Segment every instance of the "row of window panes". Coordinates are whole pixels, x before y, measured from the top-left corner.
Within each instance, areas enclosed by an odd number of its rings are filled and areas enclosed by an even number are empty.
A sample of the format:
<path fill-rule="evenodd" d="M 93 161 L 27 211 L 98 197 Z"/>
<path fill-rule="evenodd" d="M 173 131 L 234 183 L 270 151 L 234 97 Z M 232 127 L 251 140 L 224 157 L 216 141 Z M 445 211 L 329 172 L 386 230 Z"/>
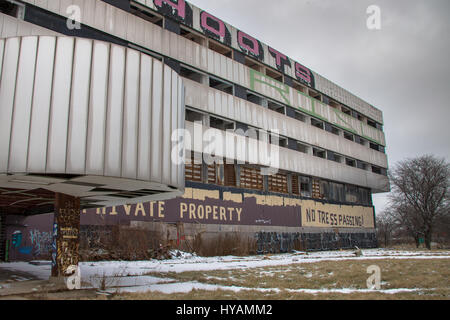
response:
<path fill-rule="evenodd" d="M 364 170 L 369 170 L 369 164 L 359 160 L 349 158 L 331 151 L 309 145 L 299 141 L 282 136 L 277 136 L 278 144 L 280 147 L 289 148 L 296 151 L 307 154 L 311 153 L 313 156 L 333 161 L 339 163 L 341 163 Z M 186 120 L 192 122 L 200 122 L 204 123 L 204 116 L 208 116 L 209 127 L 225 131 L 228 130 L 234 130 L 237 134 L 242 133 L 236 122 L 212 116 L 208 114 L 195 111 L 189 108 L 186 108 Z M 257 128 L 244 125 L 242 129 L 244 133 L 252 133 L 251 137 L 255 139 L 259 139 L 259 132 Z M 379 174 L 386 175 L 385 169 L 380 168 L 371 164 L 372 172 Z M 275 136 L 273 135 L 269 135 L 269 143 L 273 143 Z M 291 141 L 291 145 L 289 147 L 289 140 Z"/>
<path fill-rule="evenodd" d="M 342 203 L 346 202 L 364 205 L 372 205 L 370 190 L 365 188 L 313 178 L 292 173 L 280 172 L 276 174 L 267 176 L 262 175 L 259 167 L 250 165 L 216 164 L 216 163 L 209 165 L 204 164 L 199 155 L 191 152 L 191 156 L 186 159 L 185 179 L 189 181 L 243 188 L 277 193 L 290 194 L 306 197 L 331 201 Z"/>

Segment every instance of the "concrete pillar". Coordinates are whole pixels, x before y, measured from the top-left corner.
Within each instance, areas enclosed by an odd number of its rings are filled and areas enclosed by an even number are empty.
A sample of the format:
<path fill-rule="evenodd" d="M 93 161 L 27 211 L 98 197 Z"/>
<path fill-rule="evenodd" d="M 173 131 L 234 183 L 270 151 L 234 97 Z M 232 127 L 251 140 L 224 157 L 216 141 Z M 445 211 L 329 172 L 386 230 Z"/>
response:
<path fill-rule="evenodd" d="M 60 278 L 70 276 L 74 271 L 67 273 L 69 266 L 74 266 L 78 267 L 79 257 L 79 241 L 80 219 L 80 199 L 67 195 L 59 193 L 55 193 L 55 207 L 53 231 L 52 260 L 52 270 L 51 274 L 52 278 Z"/>

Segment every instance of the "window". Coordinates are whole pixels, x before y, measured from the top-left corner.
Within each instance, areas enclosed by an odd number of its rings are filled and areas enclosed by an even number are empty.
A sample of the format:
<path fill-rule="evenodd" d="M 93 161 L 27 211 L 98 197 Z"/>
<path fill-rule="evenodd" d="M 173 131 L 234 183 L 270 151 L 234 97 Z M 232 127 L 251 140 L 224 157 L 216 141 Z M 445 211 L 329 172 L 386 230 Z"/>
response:
<path fill-rule="evenodd" d="M 338 136 L 340 135 L 340 130 L 337 128 L 333 126 L 331 126 L 331 128 L 330 132 Z"/>
<path fill-rule="evenodd" d="M 305 197 L 311 197 L 311 179 L 308 177 L 302 177 L 301 175 L 300 180 L 300 194 Z"/>
<path fill-rule="evenodd" d="M 368 164 L 361 161 L 357 161 L 357 166 L 358 168 L 363 170 L 367 170 L 368 166 Z"/>
<path fill-rule="evenodd" d="M 354 141 L 354 137 L 353 134 L 349 133 L 344 131 L 344 134 L 343 135 L 345 139 L 352 141 Z"/>
<path fill-rule="evenodd" d="M 242 166 L 240 169 L 240 187 L 250 189 L 261 190 L 265 189 L 264 188 L 263 176 L 260 173 L 260 169 L 252 167 L 246 166 Z"/>
<path fill-rule="evenodd" d="M 324 130 L 324 123 L 321 121 L 317 120 L 313 118 L 311 118 L 311 125 L 312 125 L 320 129 Z"/>
<path fill-rule="evenodd" d="M 223 181 L 225 186 L 236 186 L 236 178 L 235 165 L 233 164 L 225 164 L 223 165 L 224 169 L 224 179 Z"/>
<path fill-rule="evenodd" d="M 381 168 L 377 167 L 372 165 L 372 172 L 378 174 L 382 174 Z"/>
<path fill-rule="evenodd" d="M 210 49 L 216 52 L 229 58 L 232 58 L 233 52 L 231 49 L 216 42 L 210 39 L 209 40 L 209 46 L 208 44 L 209 49 Z"/>
<path fill-rule="evenodd" d="M 343 106 L 341 106 L 341 111 L 346 114 L 351 116 L 352 115 L 351 110 Z"/>
<path fill-rule="evenodd" d="M 251 92 L 247 92 L 247 95 L 246 100 L 255 104 L 257 104 L 264 107 L 267 107 L 267 99 L 266 99 L 263 97 L 258 95 Z"/>
<path fill-rule="evenodd" d="M 219 90 L 228 94 L 233 94 L 233 85 L 217 78 L 210 76 L 209 79 L 209 86 L 212 88 Z"/>
<path fill-rule="evenodd" d="M 300 191 L 299 176 L 294 174 L 291 175 L 292 194 L 296 195 L 300 195 Z"/>
<path fill-rule="evenodd" d="M 318 198 L 318 199 L 323 197 L 320 191 L 320 180 L 316 179 L 312 179 L 312 197 L 314 198 Z"/>
<path fill-rule="evenodd" d="M 268 107 L 269 109 L 279 113 L 285 115 L 285 108 L 284 106 L 274 102 L 270 100 L 268 102 Z"/>
<path fill-rule="evenodd" d="M 296 111 L 295 112 L 295 119 L 300 120 L 298 121 L 306 122 L 306 118 L 307 119 L 305 115 L 300 112 Z"/>
<path fill-rule="evenodd" d="M 186 153 L 185 174 L 185 179 L 189 181 L 203 182 L 202 181 L 202 159 L 201 155 L 197 154 L 194 154 L 194 152 L 188 151 Z"/>
<path fill-rule="evenodd" d="M 270 69 L 266 68 L 266 75 L 269 77 L 278 81 L 283 82 L 283 77 L 280 73 L 273 71 Z"/>
<path fill-rule="evenodd" d="M 303 153 L 307 154 L 310 152 L 308 152 L 310 148 L 310 147 L 306 145 L 299 142 L 297 142 L 297 145 L 298 151 Z"/>
<path fill-rule="evenodd" d="M 235 123 L 232 121 L 210 116 L 210 127 L 225 131 L 228 130 L 235 130 Z"/>
<path fill-rule="evenodd" d="M 320 158 L 324 158 L 324 159 L 326 158 L 326 154 L 325 150 L 314 148 L 313 149 L 313 155 Z"/>
<path fill-rule="evenodd" d="M 284 193 L 288 193 L 287 175 L 285 174 L 279 173 L 277 174 L 268 176 L 268 190 L 271 192 Z"/>
<path fill-rule="evenodd" d="M 343 184 L 331 182 L 329 184 L 329 199 L 335 201 L 340 202 L 344 202 L 345 200 L 345 189 L 344 184 Z"/>
<path fill-rule="evenodd" d="M 339 110 L 339 105 L 340 107 L 339 103 L 335 102 L 334 100 L 330 100 L 329 102 L 329 106 L 337 110 Z"/>
<path fill-rule="evenodd" d="M 321 98 L 321 94 L 316 92 L 312 90 L 308 90 L 308 92 L 309 96 L 320 101 L 322 101 Z"/>
<path fill-rule="evenodd" d="M 350 185 L 346 185 L 346 191 L 345 200 L 346 202 L 355 203 L 359 203 L 359 197 L 358 188 L 355 186 Z"/>
<path fill-rule="evenodd" d="M 369 119 L 367 119 L 367 124 L 372 127 L 375 128 L 377 128 L 377 126 L 376 122 Z"/>
<path fill-rule="evenodd" d="M 197 34 L 189 30 L 185 29 L 182 26 L 180 29 L 180 35 L 185 38 L 196 43 L 200 45 L 204 45 L 206 43 L 206 39 L 204 37 Z"/>
<path fill-rule="evenodd" d="M 370 144 L 370 148 L 374 150 L 379 151 L 379 146 L 377 144 L 371 143 Z"/>
<path fill-rule="evenodd" d="M 195 70 L 184 65 L 181 65 L 180 68 L 180 76 L 191 80 L 202 84 L 205 84 L 207 80 L 207 76 L 204 74 Z"/>
<path fill-rule="evenodd" d="M 131 5 L 131 10 L 132 14 L 137 16 L 143 19 L 161 27 L 163 27 L 163 18 L 157 15 L 153 14 L 146 10 L 142 10 L 139 8 L 133 5 Z"/>
<path fill-rule="evenodd" d="M 353 167 L 356 167 L 356 161 L 352 159 L 346 158 L 345 161 L 346 161 L 346 165 Z"/>
<path fill-rule="evenodd" d="M 293 89 L 294 89 L 303 93 L 306 93 L 307 92 L 307 88 L 306 87 L 302 85 L 298 82 L 294 80 L 293 81 L 293 87 L 292 85 Z"/>
<path fill-rule="evenodd" d="M 287 147 L 288 145 L 288 138 L 275 135 L 276 134 L 270 134 L 269 136 L 269 140 L 270 144 L 274 144 L 279 143 L 277 144 L 281 147 Z"/>
<path fill-rule="evenodd" d="M 245 62 L 244 64 L 248 67 L 259 72 L 262 72 L 264 67 L 262 65 L 258 63 L 254 60 L 246 56 L 245 58 Z"/>
<path fill-rule="evenodd" d="M 320 183 L 320 198 L 323 199 L 328 199 L 329 197 L 329 182 L 327 181 L 321 180 Z"/>
<path fill-rule="evenodd" d="M 333 153 L 333 159 L 330 160 L 337 162 L 338 163 L 342 163 L 343 159 L 343 157 L 342 156 L 335 153 Z"/>
<path fill-rule="evenodd" d="M 203 114 L 199 112 L 186 108 L 185 113 L 185 120 L 191 122 L 202 122 L 203 120 Z"/>

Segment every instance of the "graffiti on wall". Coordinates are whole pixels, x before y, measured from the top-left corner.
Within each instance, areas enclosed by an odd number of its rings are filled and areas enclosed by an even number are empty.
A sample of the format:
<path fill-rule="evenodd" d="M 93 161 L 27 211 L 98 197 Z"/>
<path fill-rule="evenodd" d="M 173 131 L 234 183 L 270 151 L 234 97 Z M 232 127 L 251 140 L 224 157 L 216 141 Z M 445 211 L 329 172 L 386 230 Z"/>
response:
<path fill-rule="evenodd" d="M 52 234 L 49 232 L 42 231 L 37 229 L 33 229 L 29 231 L 29 233 L 30 241 L 33 248 L 33 253 L 32 251 L 33 256 L 37 256 L 46 255 L 50 254 L 52 249 Z"/>
<path fill-rule="evenodd" d="M 56 250 L 56 256 L 52 256 L 52 276 L 58 276 L 65 275 L 69 267 L 74 265 L 78 265 L 79 259 L 79 240 L 80 218 L 80 200 L 67 195 L 60 194 L 56 194 L 55 209 L 54 224 L 53 233 L 57 235 L 52 237 L 53 243 L 52 247 Z"/>
<path fill-rule="evenodd" d="M 224 22 L 205 11 L 200 12 L 200 25 L 205 35 L 226 45 L 231 47 L 232 42 L 231 38 L 231 34 L 228 28 Z"/>
<path fill-rule="evenodd" d="M 154 4 L 158 12 L 175 20 L 183 23 L 188 26 L 192 27 L 193 23 L 193 11 L 190 5 L 184 0 L 153 0 Z"/>
<path fill-rule="evenodd" d="M 285 227 L 360 228 L 374 228 L 373 207 L 329 204 L 317 201 L 292 197 L 285 197 L 280 195 L 259 193 L 251 193 L 237 189 L 214 186 L 214 190 L 197 187 L 186 187 L 184 196 L 166 201 L 159 201 L 105 208 L 82 210 L 81 224 L 94 224 L 98 221 L 109 224 L 116 224 L 121 221 L 159 221 L 169 223 L 192 223 L 230 225 L 277 226 Z"/>
<path fill-rule="evenodd" d="M 315 87 L 313 72 L 298 62 L 292 61 L 289 57 L 266 45 L 245 32 L 236 29 L 222 20 L 214 16 L 207 12 L 192 6 L 184 0 L 154 0 L 150 6 L 159 13 L 176 21 L 184 24 L 201 32 L 206 36 L 220 42 L 229 47 L 236 49 L 249 56 L 269 65 L 275 65 L 279 71 L 298 80 L 303 83 L 313 88 Z M 269 56 L 265 57 L 265 52 L 269 52 Z M 197 22 L 193 26 L 193 19 Z"/>

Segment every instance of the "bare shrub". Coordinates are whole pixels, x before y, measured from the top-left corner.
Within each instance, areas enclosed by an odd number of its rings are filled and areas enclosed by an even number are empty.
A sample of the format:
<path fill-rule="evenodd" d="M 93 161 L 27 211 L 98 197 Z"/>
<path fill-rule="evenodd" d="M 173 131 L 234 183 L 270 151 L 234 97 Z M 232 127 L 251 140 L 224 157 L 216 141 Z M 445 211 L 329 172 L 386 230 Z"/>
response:
<path fill-rule="evenodd" d="M 193 250 L 200 256 L 221 256 L 230 255 L 243 256 L 256 254 L 256 240 L 249 237 L 238 233 L 219 234 L 213 237 L 204 237 L 204 235 L 200 233 L 195 236 L 193 243 Z"/>

